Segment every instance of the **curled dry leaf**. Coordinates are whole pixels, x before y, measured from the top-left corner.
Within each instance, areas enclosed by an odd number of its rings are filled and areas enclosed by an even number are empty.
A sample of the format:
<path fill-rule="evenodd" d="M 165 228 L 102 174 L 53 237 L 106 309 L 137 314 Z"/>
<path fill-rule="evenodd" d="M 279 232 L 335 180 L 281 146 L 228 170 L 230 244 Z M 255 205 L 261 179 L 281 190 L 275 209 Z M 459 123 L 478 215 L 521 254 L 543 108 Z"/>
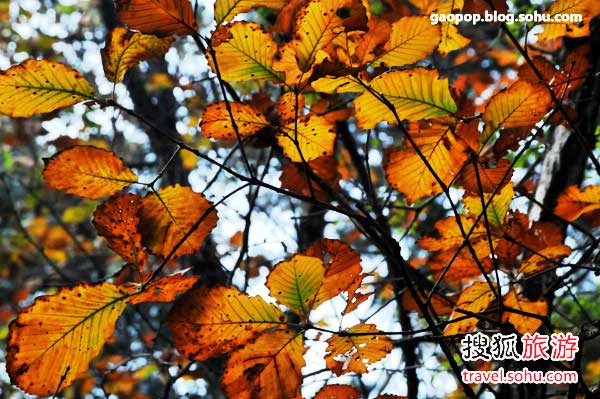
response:
<path fill-rule="evenodd" d="M 46 164 L 43 172 L 44 180 L 49 187 L 82 197 L 92 199 L 96 199 L 114 194 L 133 183 L 137 183 L 137 177 L 123 162 L 117 155 L 110 151 L 90 146 L 75 146 L 60 152 L 45 160 Z"/>

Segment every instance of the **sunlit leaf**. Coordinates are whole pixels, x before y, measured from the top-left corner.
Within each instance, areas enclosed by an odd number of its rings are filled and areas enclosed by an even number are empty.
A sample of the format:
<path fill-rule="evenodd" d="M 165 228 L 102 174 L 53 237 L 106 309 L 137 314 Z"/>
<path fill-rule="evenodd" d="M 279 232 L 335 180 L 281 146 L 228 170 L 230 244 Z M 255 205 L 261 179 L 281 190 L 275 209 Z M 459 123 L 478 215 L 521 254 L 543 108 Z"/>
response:
<path fill-rule="evenodd" d="M 508 211 L 514 195 L 514 188 L 511 182 L 509 183 L 494 196 L 486 209 L 487 218 L 490 224 L 497 227 L 503 224 L 505 215 Z M 483 211 L 482 198 L 478 195 L 474 196 L 465 196 L 463 200 L 465 206 L 468 210 L 472 217 L 477 218 Z M 490 201 L 491 193 L 483 193 L 482 195 L 483 199 L 486 204 Z"/>
<path fill-rule="evenodd" d="M 259 24 L 240 21 L 220 28 L 213 34 L 212 42 L 216 55 L 217 63 L 223 80 L 230 82 L 244 81 L 256 79 L 265 79 L 280 82 L 284 80 L 283 74 L 274 70 L 273 65 L 274 59 L 277 52 L 277 45 L 270 34 L 265 32 Z M 215 70 L 211 59 L 211 64 Z"/>
<path fill-rule="evenodd" d="M 162 188 L 155 193 L 149 193 L 142 201 L 142 206 L 139 213 L 142 241 L 156 256 L 167 257 L 174 249 L 173 258 L 186 254 L 197 252 L 200 248 L 204 240 L 216 225 L 217 219 L 217 211 L 212 209 L 212 205 L 202 194 L 194 192 L 190 187 L 183 187 L 177 185 Z M 183 240 L 182 244 L 175 250 L 176 245 Z M 191 231 L 194 226 L 195 230 Z"/>
<path fill-rule="evenodd" d="M 278 330 L 273 332 L 262 334 L 253 342 L 232 353 L 227 363 L 222 381 L 225 392 L 230 398 L 251 399 L 293 398 L 299 393 L 300 384 L 302 380 L 301 369 L 305 364 L 303 356 L 304 350 L 302 334 L 287 330 Z"/>
<path fill-rule="evenodd" d="M 294 162 L 310 161 L 319 157 L 333 154 L 333 147 L 336 134 L 333 123 L 323 117 L 314 115 L 300 116 L 297 121 L 292 121 L 282 128 L 282 133 L 278 134 L 277 141 L 282 148 L 284 154 Z"/>
<path fill-rule="evenodd" d="M 202 117 L 200 124 L 200 128 L 203 135 L 208 138 L 231 140 L 236 139 L 236 134 L 232 124 L 231 118 L 224 102 L 219 102 L 208 105 Z M 269 123 L 263 114 L 250 105 L 235 102 L 230 104 L 232 114 L 236 124 L 238 133 L 242 137 L 253 135 L 263 128 L 269 125 Z"/>
<path fill-rule="evenodd" d="M 550 95 L 543 85 L 520 80 L 515 83 L 508 89 L 495 94 L 488 103 L 483 114 L 483 119 L 486 124 L 484 134 L 482 138 L 485 142 L 496 129 L 501 128 L 531 127 L 541 119 L 547 112 L 551 102 Z"/>
<path fill-rule="evenodd" d="M 144 252 L 141 240 L 141 235 L 138 230 L 140 220 L 137 214 L 141 206 L 141 198 L 133 194 L 126 194 L 112 197 L 98 206 L 94 212 L 93 221 L 95 227 L 98 234 L 106 239 L 108 247 L 114 251 L 126 261 L 132 263 L 140 268 L 145 266 L 147 259 L 147 254 Z"/>
<path fill-rule="evenodd" d="M 268 276 L 266 284 L 270 291 L 271 296 L 278 300 L 279 302 L 299 314 L 307 316 L 310 313 L 311 299 L 313 295 L 322 283 L 324 276 L 324 268 L 323 263 L 320 259 L 313 257 L 301 255 L 296 255 L 288 261 L 278 263 Z"/>
<path fill-rule="evenodd" d="M 304 164 L 298 163 L 290 163 L 283 166 L 280 178 L 282 188 L 285 188 L 297 193 L 307 196 L 314 194 L 316 198 L 322 201 L 327 201 L 330 195 L 315 182 L 311 180 L 310 187 L 307 179 L 309 178 L 305 170 Z M 308 167 L 319 179 L 330 187 L 334 191 L 339 191 L 339 185 L 340 175 L 337 169 L 337 160 L 333 157 L 323 156 L 308 162 Z"/>
<path fill-rule="evenodd" d="M 261 7 L 265 7 L 275 11 L 277 11 L 283 7 L 287 2 L 280 0 L 215 0 L 214 13 L 215 19 L 218 25 L 230 21 L 238 14 L 247 12 L 254 8 Z"/>
<path fill-rule="evenodd" d="M 472 163 L 468 163 L 463 169 L 462 176 L 462 186 L 467 192 L 474 193 L 480 193 L 480 185 L 484 193 L 491 193 L 495 191 L 498 186 L 504 185 L 510 181 L 513 172 L 509 161 L 505 159 L 501 159 L 496 162 L 491 162 L 492 165 L 485 164 L 484 162 L 478 161 L 476 172 Z M 479 181 L 478 183 L 477 175 L 479 175 Z M 500 141 L 499 139 L 496 144 Z"/>
<path fill-rule="evenodd" d="M 366 373 L 368 366 L 386 357 L 393 350 L 393 345 L 390 339 L 379 331 L 375 325 L 360 323 L 346 330 L 344 335 L 335 335 L 328 339 L 327 354 L 325 358 L 327 368 L 331 370 L 338 376 L 349 372 Z"/>
<path fill-rule="evenodd" d="M 366 90 L 364 85 L 356 78 L 351 76 L 337 77 L 331 77 L 327 76 L 316 80 L 311 83 L 313 89 L 318 92 L 331 94 L 332 93 L 361 93 Z"/>
<path fill-rule="evenodd" d="M 449 322 L 444 330 L 443 334 L 446 336 L 469 332 L 474 329 L 478 321 L 476 317 L 467 317 L 459 310 L 463 310 L 478 314 L 486 310 L 495 297 L 487 282 L 475 282 L 462 291 L 456 303 L 455 308 L 450 317 Z M 459 321 L 452 321 L 459 318 Z"/>
<path fill-rule="evenodd" d="M 111 31 L 107 37 L 105 46 L 101 51 L 103 66 L 105 74 L 108 80 L 117 83 L 121 81 L 128 69 L 136 65 L 141 61 L 153 58 L 162 58 L 169 48 L 174 40 L 173 36 L 161 38 L 153 35 L 148 35 L 137 32 L 130 31 L 121 27 L 116 27 Z"/>
<path fill-rule="evenodd" d="M 201 287 L 192 290 L 187 293 L 175 303 L 168 318 L 168 324 L 178 351 L 187 357 L 199 360 L 204 360 L 214 356 L 225 354 L 238 347 L 247 343 L 255 338 L 259 333 L 272 328 L 280 327 L 285 319 L 283 313 L 273 305 L 269 304 L 258 296 L 252 297 L 240 292 L 235 287 Z"/>
<path fill-rule="evenodd" d="M 86 374 L 91 360 L 98 355 L 107 339 L 112 336 L 115 322 L 125 308 L 128 295 L 113 284 L 106 282 L 99 284 L 79 284 L 73 287 L 62 288 L 57 294 L 38 297 L 32 305 L 20 311 L 15 321 L 11 323 L 7 346 L 7 370 L 12 382 L 28 393 L 41 396 L 48 396 L 69 386 L 78 378 Z"/>
<path fill-rule="evenodd" d="M 140 31 L 144 33 L 169 34 L 188 35 L 196 32 L 198 28 L 191 4 L 189 0 L 116 0 L 116 11 L 119 19 L 131 29 Z"/>
<path fill-rule="evenodd" d="M 570 255 L 573 249 L 566 245 L 556 245 L 541 249 L 524 260 L 522 262 L 517 272 L 522 275 L 526 276 L 538 273 L 550 267 L 555 265 L 555 263 Z"/>
<path fill-rule="evenodd" d="M 406 64 L 412 64 L 432 54 L 440 41 L 440 29 L 438 25 L 432 25 L 429 16 L 412 16 L 401 18 L 392 24 L 392 30 L 389 39 L 385 45 L 383 53 L 370 63 L 376 66 L 385 65 L 389 67 L 394 66 L 402 66 Z"/>
<path fill-rule="evenodd" d="M 505 306 L 540 316 L 546 316 L 548 311 L 548 306 L 546 300 L 543 298 L 537 301 L 531 301 L 519 295 L 512 289 L 503 297 L 503 302 Z M 502 317 L 503 322 L 508 322 L 512 324 L 520 334 L 524 334 L 528 332 L 532 335 L 542 324 L 542 319 L 529 316 L 513 312 L 506 308 Z"/>
<path fill-rule="evenodd" d="M 468 45 L 471 41 L 471 39 L 467 38 L 460 34 L 457 26 L 452 23 L 445 22 L 440 24 L 441 26 L 441 38 L 438 50 L 440 54 L 445 55 L 452 51 L 454 51 L 463 48 Z"/>
<path fill-rule="evenodd" d="M 45 182 L 50 188 L 87 198 L 94 199 L 112 195 L 133 183 L 137 182 L 137 176 L 126 166 L 120 158 L 110 151 L 90 146 L 76 146 L 62 151 L 47 159 L 43 174 Z"/>
<path fill-rule="evenodd" d="M 181 271 L 161 278 L 152 282 L 145 287 L 144 290 L 130 298 L 129 303 L 134 304 L 149 302 L 170 302 L 174 300 L 176 296 L 189 290 L 197 281 L 199 277 L 197 276 L 185 276 Z"/>
<path fill-rule="evenodd" d="M 424 158 L 444 184 L 448 186 L 453 182 L 468 157 L 465 144 L 452 131 L 450 126 L 442 123 L 425 121 L 421 123 L 409 123 L 409 132 Z M 435 193 L 442 192 L 442 189 L 425 163 L 408 142 L 405 142 L 406 149 L 392 149 L 387 154 L 387 161 L 384 166 L 387 180 L 392 186 L 406 196 L 408 202 L 412 203 L 417 200 Z"/>
<path fill-rule="evenodd" d="M 555 210 L 556 215 L 559 216 L 568 221 L 575 221 L 580 217 L 600 209 L 600 185 L 593 185 L 580 189 L 575 185 L 573 185 L 568 187 L 558 198 Z"/>
<path fill-rule="evenodd" d="M 355 388 L 349 385 L 331 384 L 333 385 L 327 385 L 322 388 L 318 391 L 316 395 L 313 399 L 361 399 L 361 395 L 359 391 Z"/>
<path fill-rule="evenodd" d="M 93 99 L 94 90 L 80 73 L 62 64 L 50 61 L 29 59 L 0 73 L 0 113 L 15 117 L 29 117 L 35 114 L 44 114 L 76 104 L 84 101 Z"/>
<path fill-rule="evenodd" d="M 456 112 L 457 108 L 448 88 L 447 78 L 439 78 L 437 71 L 423 68 L 413 68 L 415 69 L 388 72 L 374 79 L 369 85 L 371 89 L 385 98 L 394 106 L 400 120 L 416 120 L 432 118 L 449 114 Z M 384 102 L 369 92 L 365 92 L 354 100 L 357 122 L 360 128 L 365 129 L 374 128 L 378 123 L 385 121 L 391 124 L 397 124 L 398 122 L 393 113 Z"/>
<path fill-rule="evenodd" d="M 590 34 L 589 27 L 589 13 L 588 4 L 594 1 L 571 0 L 554 0 L 544 13 L 543 18 L 554 18 L 560 14 L 575 14 L 580 15 L 583 19 L 582 23 L 565 23 L 553 22 L 543 24 L 544 28 L 543 32 L 537 35 L 538 40 L 549 40 L 558 38 L 563 36 L 576 37 L 586 36 Z"/>

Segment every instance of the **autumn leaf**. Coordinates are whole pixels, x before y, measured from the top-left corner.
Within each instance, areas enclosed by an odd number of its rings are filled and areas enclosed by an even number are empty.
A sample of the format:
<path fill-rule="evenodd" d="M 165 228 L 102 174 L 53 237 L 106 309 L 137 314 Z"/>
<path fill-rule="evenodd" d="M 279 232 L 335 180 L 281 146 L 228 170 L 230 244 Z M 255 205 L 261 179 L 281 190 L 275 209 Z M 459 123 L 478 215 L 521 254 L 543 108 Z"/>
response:
<path fill-rule="evenodd" d="M 148 35 L 137 32 L 130 31 L 121 27 L 116 27 L 108 35 L 105 46 L 101 51 L 102 62 L 105 74 L 109 81 L 117 83 L 121 81 L 128 69 L 136 65 L 141 61 L 153 58 L 162 58 L 169 48 L 174 40 L 171 36 L 162 38 L 152 35 Z"/>
<path fill-rule="evenodd" d="M 457 108 L 448 88 L 447 78 L 439 78 L 437 71 L 423 68 L 415 68 L 413 69 L 388 72 L 372 80 L 369 85 L 372 90 L 386 99 L 393 105 L 400 121 L 406 119 L 412 121 L 438 117 L 456 112 Z M 385 121 L 394 125 L 398 123 L 396 117 L 386 104 L 370 92 L 365 92 L 354 100 L 357 123 L 361 129 L 367 129 L 374 128 L 378 123 Z"/>
<path fill-rule="evenodd" d="M 487 282 L 475 282 L 462 291 L 456 303 L 455 308 L 450 317 L 449 322 L 443 332 L 444 336 L 449 336 L 472 331 L 475 327 L 478 321 L 476 317 L 467 317 L 459 310 L 463 310 L 478 314 L 487 309 L 495 297 Z M 460 318 L 457 322 L 453 320 Z"/>
<path fill-rule="evenodd" d="M 594 1 L 566 0 L 555 0 L 544 13 L 543 18 L 554 18 L 559 14 L 577 14 L 583 17 L 583 22 L 580 27 L 578 23 L 563 23 L 557 22 L 543 23 L 544 31 L 536 36 L 541 41 L 556 39 L 563 36 L 574 37 L 580 37 L 589 35 L 589 12 L 587 3 Z"/>
<path fill-rule="evenodd" d="M 600 185 L 593 185 L 580 189 L 575 185 L 570 185 L 558 198 L 555 210 L 556 215 L 570 222 L 577 220 L 580 217 L 600 209 Z"/>
<path fill-rule="evenodd" d="M 264 79 L 279 82 L 284 81 L 284 74 L 275 70 L 273 66 L 275 56 L 277 52 L 277 45 L 269 33 L 264 32 L 260 24 L 240 21 L 221 27 L 213 34 L 212 43 L 220 72 L 223 80 L 230 82 L 241 82 L 255 79 L 259 80 Z M 208 59 L 214 71 L 213 59 Z"/>
<path fill-rule="evenodd" d="M 301 93 L 297 94 L 292 91 L 288 91 L 279 97 L 276 107 L 278 116 L 282 122 L 288 122 L 292 121 L 297 118 L 298 115 L 301 115 L 305 104 L 305 97 Z"/>
<path fill-rule="evenodd" d="M 295 398 L 298 393 L 302 379 L 301 369 L 305 364 L 303 356 L 304 350 L 302 334 L 288 330 L 275 330 L 277 331 L 262 334 L 256 340 L 233 352 L 227 362 L 222 380 L 222 385 L 229 398 L 250 399 Z"/>
<path fill-rule="evenodd" d="M 361 395 L 359 391 L 355 388 L 349 385 L 331 384 L 333 385 L 327 385 L 321 388 L 317 393 L 313 399 L 361 399 Z"/>
<path fill-rule="evenodd" d="M 141 206 L 141 198 L 133 194 L 126 194 L 112 197 L 98 206 L 94 212 L 93 221 L 95 227 L 98 234 L 106 239 L 108 247 L 114 251 L 126 261 L 136 265 L 140 270 L 144 267 L 147 261 L 147 254 L 144 252 L 141 240 L 141 235 L 138 230 L 140 220 L 137 214 Z"/>
<path fill-rule="evenodd" d="M 388 355 L 393 348 L 391 340 L 377 329 L 375 325 L 360 323 L 346 330 L 343 335 L 335 335 L 328 339 L 327 354 L 325 358 L 327 368 L 331 370 L 338 376 L 349 372 L 366 373 L 368 366 L 382 359 Z"/>
<path fill-rule="evenodd" d="M 305 165 L 301 163 L 288 163 L 282 167 L 282 173 L 280 177 L 281 187 L 306 196 L 311 196 L 313 193 L 315 197 L 323 202 L 329 200 L 329 194 L 315 181 L 312 180 L 309 187 L 308 180 L 309 177 L 305 171 Z M 337 169 L 337 160 L 333 157 L 323 156 L 308 162 L 308 167 L 319 179 L 330 187 L 334 191 L 339 191 L 339 185 L 340 175 Z"/>
<path fill-rule="evenodd" d="M 0 113 L 15 117 L 29 117 L 35 114 L 44 114 L 76 104 L 94 98 L 94 90 L 79 72 L 62 64 L 45 60 L 39 60 L 29 59 L 0 73 Z"/>
<path fill-rule="evenodd" d="M 472 217 L 477 218 L 483 211 L 482 196 L 484 203 L 489 204 L 486 209 L 487 219 L 492 226 L 499 227 L 504 223 L 504 219 L 508 211 L 514 195 L 514 188 L 511 182 L 502 188 L 492 199 L 492 193 L 483 193 L 481 197 L 479 195 L 475 196 L 465 196 L 463 199 L 464 204 Z"/>
<path fill-rule="evenodd" d="M 408 64 L 412 64 L 432 54 L 440 41 L 440 29 L 438 25 L 432 25 L 428 16 L 412 16 L 408 17 L 404 17 L 393 23 L 390 37 L 384 47 L 384 52 L 370 63 L 374 66 L 384 65 L 389 67 L 396 66 L 402 66 Z"/>
<path fill-rule="evenodd" d="M 449 52 L 457 50 L 466 46 L 470 43 L 471 40 L 461 35 L 456 25 L 451 22 L 439 22 L 440 27 L 441 37 L 438 51 L 443 55 L 447 55 Z M 460 14 L 464 5 L 464 0 L 449 0 L 445 1 L 432 2 L 426 13 L 427 14 L 447 15 L 448 14 Z"/>
<path fill-rule="evenodd" d="M 315 91 L 328 94 L 335 93 L 363 93 L 366 89 L 359 79 L 351 76 L 336 77 L 332 76 L 327 76 L 318 79 L 312 82 L 311 86 Z"/>
<path fill-rule="evenodd" d="M 279 10 L 287 3 L 282 0 L 216 0 L 214 7 L 214 14 L 217 25 L 221 25 L 222 23 L 231 21 L 238 14 L 247 12 L 258 7 L 265 7 L 275 11 Z"/>
<path fill-rule="evenodd" d="M 270 291 L 271 296 L 278 300 L 279 302 L 297 313 L 307 317 L 310 312 L 311 298 L 322 282 L 324 275 L 324 269 L 323 262 L 318 258 L 301 255 L 296 255 L 288 261 L 278 263 L 268 276 L 266 284 Z"/>
<path fill-rule="evenodd" d="M 258 296 L 252 297 L 240 292 L 236 288 L 219 286 L 214 288 L 202 287 L 191 290 L 178 300 L 173 307 L 168 318 L 168 324 L 178 350 L 184 356 L 198 360 L 204 360 L 211 357 L 227 353 L 234 349 L 251 341 L 261 332 L 274 328 L 281 327 L 285 319 L 283 313 L 276 307 L 266 302 Z"/>
<path fill-rule="evenodd" d="M 568 245 L 560 245 L 552 246 L 542 249 L 531 255 L 527 259 L 523 260 L 517 272 L 523 276 L 527 276 L 538 273 L 550 267 L 555 265 L 555 263 L 570 255 L 572 250 Z"/>
<path fill-rule="evenodd" d="M 546 300 L 543 298 L 537 301 L 531 301 L 519 295 L 512 289 L 503 297 L 503 304 L 508 307 L 541 316 L 546 316 L 547 314 L 548 308 Z M 502 316 L 503 322 L 508 322 L 512 324 L 520 334 L 524 334 L 528 332 L 532 335 L 542 324 L 542 319 L 528 316 L 510 311 L 510 309 L 505 309 Z"/>
<path fill-rule="evenodd" d="M 294 162 L 308 162 L 322 156 L 333 155 L 333 148 L 336 134 L 333 123 L 321 116 L 312 115 L 300 116 L 297 121 L 293 121 L 289 123 L 281 128 L 282 132 L 277 135 L 278 144 L 282 147 L 283 153 Z"/>
<path fill-rule="evenodd" d="M 46 164 L 43 172 L 44 180 L 50 188 L 63 191 L 67 193 L 90 199 L 96 199 L 114 194 L 133 183 L 137 183 L 137 176 L 111 151 L 89 146 L 75 146 L 62 151 L 45 160 Z"/>
<path fill-rule="evenodd" d="M 148 194 L 142 201 L 142 205 L 139 213 L 140 221 L 140 230 L 142 234 L 142 241 L 153 254 L 165 258 L 173 251 L 172 257 L 177 257 L 186 254 L 197 252 L 200 248 L 204 240 L 216 225 L 217 219 L 217 211 L 212 209 L 212 205 L 202 194 L 193 192 L 191 188 L 176 185 L 162 188 L 155 193 Z M 182 241 L 181 245 L 176 249 L 175 248 Z"/>
<path fill-rule="evenodd" d="M 137 304 L 147 302 L 170 302 L 174 300 L 176 296 L 189 290 L 198 280 L 199 276 L 184 276 L 184 270 L 158 279 L 145 286 L 143 290 L 130 297 L 129 302 L 131 304 Z M 134 284 L 133 288 L 137 288 Z"/>
<path fill-rule="evenodd" d="M 423 121 L 422 123 L 409 123 L 409 133 L 426 161 L 445 185 L 449 186 L 457 176 L 468 157 L 466 145 L 451 131 L 451 126 L 437 121 Z M 410 144 L 406 143 L 407 149 L 393 149 L 388 151 L 384 167 L 387 180 L 393 187 L 406 196 L 408 202 L 413 203 L 417 200 L 442 191 L 442 188 L 421 157 Z"/>
<path fill-rule="evenodd" d="M 483 115 L 483 119 L 485 123 L 485 129 L 482 139 L 484 143 L 497 128 L 505 128 L 531 127 L 541 119 L 547 112 L 551 102 L 551 96 L 543 85 L 521 80 L 513 84 L 509 89 L 496 93 L 487 104 Z"/>
<path fill-rule="evenodd" d="M 206 109 L 200 123 L 200 129 L 204 137 L 225 140 L 232 140 L 236 139 L 236 134 L 232 124 L 231 118 L 224 102 L 210 104 Z M 263 128 L 269 126 L 269 122 L 263 114 L 250 105 L 234 102 L 230 104 L 232 114 L 236 124 L 238 133 L 242 137 L 253 135 Z"/>
<path fill-rule="evenodd" d="M 41 396 L 48 396 L 69 386 L 78 378 L 86 374 L 91 360 L 97 356 L 107 339 L 112 336 L 116 320 L 124 310 L 129 295 L 111 283 L 105 282 L 100 284 L 81 283 L 73 287 L 62 288 L 57 294 L 38 297 L 32 305 L 20 311 L 16 320 L 10 324 L 7 348 L 7 370 L 12 382 L 28 393 Z"/>
<path fill-rule="evenodd" d="M 137 30 L 144 33 L 188 35 L 196 32 L 198 28 L 191 4 L 189 0 L 116 0 L 116 11 L 119 18 L 123 23 L 127 24 L 130 29 Z"/>
<path fill-rule="evenodd" d="M 477 173 L 472 163 L 468 163 L 463 169 L 462 176 L 462 187 L 469 193 L 480 193 L 480 185 L 484 193 L 491 193 L 495 191 L 496 187 L 504 185 L 510 181 L 513 171 L 509 161 L 505 159 L 501 159 L 497 161 L 491 159 L 489 163 L 480 158 L 477 163 Z M 495 144 L 499 144 L 500 139 Z M 479 180 L 476 176 L 479 175 Z"/>
<path fill-rule="evenodd" d="M 438 233 L 440 237 L 424 237 L 418 240 L 418 244 L 423 248 L 429 251 L 436 251 L 453 249 L 458 247 L 463 243 L 464 239 L 455 217 L 449 217 L 435 222 L 434 228 Z M 469 240 L 475 247 L 478 242 L 484 241 L 487 236 L 487 232 L 484 225 L 480 222 L 476 226 L 470 236 Z M 474 220 L 463 216 L 461 219 L 464 231 L 467 232 L 473 227 Z"/>

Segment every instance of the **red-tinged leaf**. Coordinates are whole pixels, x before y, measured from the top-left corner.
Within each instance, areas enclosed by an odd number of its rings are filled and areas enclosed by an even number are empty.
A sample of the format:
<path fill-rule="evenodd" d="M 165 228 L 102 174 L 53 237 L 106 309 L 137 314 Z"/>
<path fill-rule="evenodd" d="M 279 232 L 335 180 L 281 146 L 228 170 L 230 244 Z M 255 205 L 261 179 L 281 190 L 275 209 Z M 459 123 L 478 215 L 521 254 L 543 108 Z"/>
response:
<path fill-rule="evenodd" d="M 203 360 L 226 353 L 253 340 L 260 333 L 266 330 L 282 326 L 285 320 L 284 314 L 276 307 L 266 302 L 258 296 L 252 297 L 240 292 L 234 287 L 219 287 L 214 288 L 202 287 L 194 289 L 188 292 L 175 303 L 168 317 L 168 324 L 178 351 L 188 358 L 199 360 Z"/>
<path fill-rule="evenodd" d="M 115 322 L 125 308 L 129 294 L 112 283 L 105 282 L 100 284 L 90 284 L 82 283 L 75 286 L 63 288 L 53 295 L 39 296 L 32 305 L 21 310 L 9 329 L 6 359 L 7 370 L 12 382 L 28 393 L 41 396 L 47 396 L 72 385 L 75 380 L 87 373 L 90 361 L 98 355 L 104 344 L 113 334 Z"/>
<path fill-rule="evenodd" d="M 290 163 L 283 166 L 282 173 L 280 177 L 281 187 L 306 196 L 314 195 L 318 200 L 326 201 L 329 199 L 329 195 L 316 181 L 312 180 L 309 187 L 309 177 L 305 171 L 305 166 L 300 163 Z M 339 191 L 339 185 L 340 175 L 338 171 L 338 164 L 336 158 L 324 156 L 326 157 L 320 157 L 308 162 L 308 166 L 319 179 L 330 187 L 332 191 Z"/>
<path fill-rule="evenodd" d="M 163 277 L 147 285 L 144 290 L 135 295 L 130 298 L 129 303 L 134 304 L 149 302 L 170 302 L 174 300 L 176 296 L 189 290 L 198 280 L 199 276 L 185 276 L 180 272 L 167 276 Z"/>
<path fill-rule="evenodd" d="M 328 339 L 327 354 L 325 358 L 327 368 L 331 370 L 338 376 L 349 372 L 366 373 L 368 366 L 383 359 L 390 353 L 393 348 L 391 340 L 380 332 L 374 324 L 366 324 L 360 323 L 346 330 L 344 335 L 335 335 Z"/>
<path fill-rule="evenodd" d="M 172 257 L 176 257 L 197 252 L 200 248 L 204 240 L 216 225 L 217 219 L 217 214 L 212 205 L 202 194 L 193 192 L 191 188 L 177 185 L 163 188 L 154 193 L 148 194 L 142 201 L 142 206 L 139 213 L 142 241 L 152 253 L 158 256 L 166 257 L 174 250 Z M 175 246 L 182 243 L 175 251 Z"/>
<path fill-rule="evenodd" d="M 349 385 L 332 384 L 334 385 L 327 385 L 321 388 L 314 397 L 313 399 L 361 399 L 361 395 L 359 391 L 355 388 Z"/>
<path fill-rule="evenodd" d="M 477 176 L 478 171 L 479 176 L 479 180 L 484 193 L 491 193 L 495 191 L 498 186 L 503 186 L 510 181 L 514 170 L 510 166 L 510 162 L 505 159 L 501 159 L 496 162 L 488 162 L 484 163 L 479 161 L 477 167 L 478 167 L 477 173 L 476 171 L 472 163 L 468 163 L 463 169 L 462 176 L 462 185 L 465 190 L 470 193 L 479 193 L 480 191 Z"/>
<path fill-rule="evenodd" d="M 556 215 L 561 217 L 566 220 L 571 222 L 576 220 L 580 217 L 600 209 L 600 185 L 592 185 L 580 190 L 577 186 L 573 185 L 567 188 L 558 198 L 555 210 Z"/>
<path fill-rule="evenodd" d="M 193 11 L 192 6 L 189 0 L 116 0 L 116 11 L 119 19 L 131 29 L 140 31 L 146 33 L 188 35 L 196 32 L 198 28 Z"/>
<path fill-rule="evenodd" d="M 503 300 L 504 306 L 540 316 L 546 316 L 548 311 L 548 306 L 546 300 L 543 298 L 537 301 L 531 301 L 517 294 L 515 290 L 511 290 L 504 296 Z M 504 311 L 502 318 L 503 322 L 509 322 L 515 327 L 520 334 L 528 333 L 533 334 L 542 324 L 541 318 L 532 317 L 510 311 L 510 308 Z"/>
<path fill-rule="evenodd" d="M 239 399 L 252 399 L 295 398 L 299 393 L 302 378 L 301 369 L 305 364 L 303 356 L 304 348 L 302 334 L 287 330 L 277 330 L 277 331 L 261 334 L 255 341 L 244 346 L 231 354 L 224 371 L 222 382 L 223 387 L 228 397 Z"/>
<path fill-rule="evenodd" d="M 456 303 L 455 308 L 450 317 L 449 322 L 443 332 L 444 336 L 450 336 L 471 331 L 475 328 L 478 321 L 476 317 L 467 317 L 459 310 L 463 310 L 475 313 L 480 313 L 486 310 L 491 303 L 495 299 L 494 295 L 487 282 L 476 282 L 464 289 L 461 293 Z M 452 321 L 459 318 L 459 321 Z"/>
<path fill-rule="evenodd" d="M 75 146 L 56 154 L 46 161 L 46 165 L 43 172 L 44 180 L 50 188 L 87 198 L 94 199 L 112 195 L 133 183 L 137 182 L 137 177 L 113 152 L 90 146 Z"/>
<path fill-rule="evenodd" d="M 144 267 L 147 261 L 147 255 L 142 246 L 141 239 L 141 235 L 138 230 L 140 220 L 137 214 L 141 206 L 141 198 L 133 194 L 124 194 L 116 196 L 110 198 L 98 206 L 94 212 L 93 221 L 95 227 L 98 234 L 106 239 L 108 247 L 114 251 L 126 261 L 135 265 L 140 269 Z"/>
<path fill-rule="evenodd" d="M 219 102 L 208 105 L 202 117 L 200 124 L 200 129 L 204 137 L 225 140 L 234 140 L 237 138 L 235 128 L 234 130 L 231 118 L 224 102 Z M 235 102 L 230 104 L 232 115 L 237 127 L 237 131 L 241 137 L 249 136 L 254 134 L 265 127 L 269 126 L 269 122 L 263 114 L 250 105 Z"/>

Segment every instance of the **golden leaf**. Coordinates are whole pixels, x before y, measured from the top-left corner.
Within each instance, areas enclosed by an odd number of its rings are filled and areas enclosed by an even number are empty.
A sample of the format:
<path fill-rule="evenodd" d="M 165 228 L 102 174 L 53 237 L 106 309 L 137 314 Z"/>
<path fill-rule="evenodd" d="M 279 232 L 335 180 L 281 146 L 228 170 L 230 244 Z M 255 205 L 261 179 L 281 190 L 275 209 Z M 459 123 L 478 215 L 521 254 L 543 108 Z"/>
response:
<path fill-rule="evenodd" d="M 531 301 L 518 295 L 513 289 L 504 296 L 503 301 L 504 305 L 511 308 L 541 316 L 546 316 L 547 314 L 548 308 L 546 300 L 543 298 L 537 301 Z M 512 324 L 520 334 L 524 334 L 528 332 L 532 335 L 542 324 L 542 320 L 538 318 L 528 316 L 505 309 L 502 316 L 503 322 L 508 322 Z"/>
<path fill-rule="evenodd" d="M 200 128 L 203 136 L 216 139 L 227 140 L 236 140 L 236 134 L 233 128 L 231 118 L 227 110 L 224 102 L 219 102 L 208 105 L 202 117 L 200 124 Z M 235 102 L 230 104 L 232 114 L 236 124 L 239 135 L 243 137 L 252 135 L 270 124 L 263 114 L 250 105 Z"/>
<path fill-rule="evenodd" d="M 453 311 L 450 317 L 449 322 L 443 332 L 445 336 L 455 335 L 459 333 L 464 333 L 472 331 L 476 326 L 478 319 L 474 317 L 467 317 L 459 310 L 463 310 L 475 313 L 480 313 L 487 309 L 490 304 L 495 298 L 493 292 L 487 282 L 475 282 L 463 290 L 460 295 Z M 459 321 L 452 321 L 459 318 Z"/>
<path fill-rule="evenodd" d="M 282 148 L 284 154 L 294 162 L 310 161 L 322 156 L 332 155 L 335 138 L 336 136 L 333 123 L 321 116 L 312 115 L 300 116 L 297 121 L 292 121 L 282 128 L 282 133 L 277 135 L 277 141 Z"/>
<path fill-rule="evenodd" d="M 261 7 L 265 7 L 275 11 L 280 10 L 287 2 L 283 0 L 216 0 L 214 7 L 214 14 L 217 25 L 221 25 L 222 23 L 230 21 L 238 14 L 247 12 L 254 8 Z"/>
<path fill-rule="evenodd" d="M 509 183 L 502 188 L 492 199 L 486 209 L 487 218 L 491 225 L 498 227 L 502 225 L 511 203 L 514 193 L 514 189 L 512 183 Z M 478 194 L 474 196 L 465 196 L 463 200 L 465 206 L 473 218 L 477 218 L 483 212 L 483 208 L 481 198 Z M 491 193 L 484 193 L 483 196 L 484 201 L 487 205 L 491 197 Z"/>

